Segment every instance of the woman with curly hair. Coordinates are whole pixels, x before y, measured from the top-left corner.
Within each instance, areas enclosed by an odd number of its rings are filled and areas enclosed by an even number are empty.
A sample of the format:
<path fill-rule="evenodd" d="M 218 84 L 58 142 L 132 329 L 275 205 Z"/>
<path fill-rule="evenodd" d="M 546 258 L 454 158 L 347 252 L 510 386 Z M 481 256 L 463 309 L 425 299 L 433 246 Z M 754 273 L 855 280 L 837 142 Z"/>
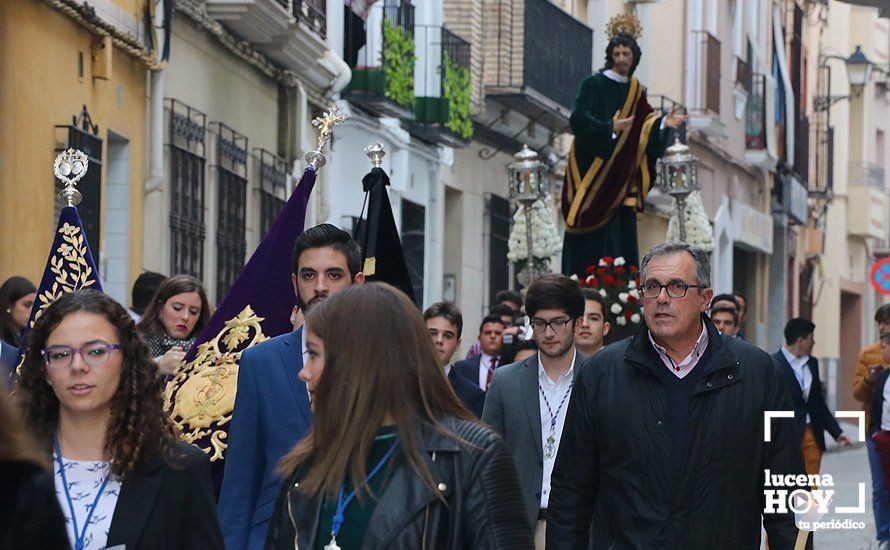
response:
<path fill-rule="evenodd" d="M 162 283 L 137 326 L 149 350 L 150 355 L 157 362 L 160 373 L 164 375 L 171 375 L 194 342 L 210 316 L 210 307 L 203 284 L 195 278 L 187 275 L 176 275 L 169 278 Z"/>
<path fill-rule="evenodd" d="M 156 368 L 127 311 L 110 297 L 93 290 L 82 290 L 64 295 L 47 308 L 33 327 L 19 380 L 19 392 L 27 425 L 53 460 L 56 493 L 65 516 L 72 549 L 87 550 L 124 545 L 129 549 L 223 548 L 211 486 L 209 459 L 199 449 L 178 440 L 176 431 L 164 410 Z"/>

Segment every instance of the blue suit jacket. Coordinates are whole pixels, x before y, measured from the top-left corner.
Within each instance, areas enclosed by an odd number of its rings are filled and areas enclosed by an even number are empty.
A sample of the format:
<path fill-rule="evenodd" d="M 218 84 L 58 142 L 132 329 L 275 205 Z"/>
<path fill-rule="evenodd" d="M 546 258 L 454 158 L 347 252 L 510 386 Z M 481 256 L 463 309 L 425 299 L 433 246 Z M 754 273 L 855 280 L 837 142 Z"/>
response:
<path fill-rule="evenodd" d="M 473 358 L 462 360 L 454 363 L 452 367 L 452 371 L 457 373 L 465 378 L 478 388 L 479 386 L 479 380 L 482 356 L 481 355 Z"/>
<path fill-rule="evenodd" d="M 8 391 L 12 390 L 14 378 L 14 372 L 17 365 L 15 364 L 18 357 L 18 348 L 0 340 L 0 390 L 4 389 Z"/>
<path fill-rule="evenodd" d="M 804 400 L 802 391 L 793 369 L 780 349 L 773 357 L 782 368 L 791 390 L 797 427 L 802 438 L 806 427 L 806 416 L 810 415 L 810 421 L 816 441 L 822 451 L 826 450 L 824 431 L 828 431 L 832 437 L 836 438 L 843 432 L 836 419 L 827 406 L 819 374 L 818 360 L 814 357 L 810 357 L 807 365 L 813 375 L 808 398 Z"/>
<path fill-rule="evenodd" d="M 263 548 L 270 519 L 272 515 L 281 480 L 276 471 L 277 463 L 306 433 L 311 422 L 311 411 L 306 385 L 297 377 L 302 365 L 301 330 L 275 337 L 242 353 L 238 375 L 238 385 L 231 426 L 229 431 L 223 482 L 217 510 L 226 548 L 235 550 Z"/>

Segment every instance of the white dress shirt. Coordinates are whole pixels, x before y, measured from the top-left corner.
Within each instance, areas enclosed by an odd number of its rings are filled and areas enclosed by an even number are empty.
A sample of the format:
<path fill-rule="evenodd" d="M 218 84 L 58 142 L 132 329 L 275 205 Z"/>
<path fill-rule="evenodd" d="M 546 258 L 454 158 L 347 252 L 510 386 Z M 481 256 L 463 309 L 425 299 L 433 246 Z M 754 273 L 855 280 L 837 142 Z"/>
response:
<path fill-rule="evenodd" d="M 478 383 L 479 387 L 485 391 L 489 388 L 487 387 L 489 372 L 493 370 L 492 364 L 495 358 L 483 353 L 480 359 L 479 378 Z"/>
<path fill-rule="evenodd" d="M 681 379 L 688 375 L 697 364 L 706 350 L 708 344 L 709 338 L 706 328 L 703 323 L 702 331 L 691 352 L 679 363 L 675 362 L 668 354 L 665 348 L 656 343 L 652 335 L 651 330 L 648 334 L 650 342 L 657 352 L 666 367 L 674 374 Z"/>
<path fill-rule="evenodd" d="M 573 351 L 571 366 L 567 372 L 559 376 L 555 382 L 545 373 L 539 354 L 538 359 L 538 380 L 539 384 L 538 397 L 540 410 L 543 459 L 542 486 L 540 507 L 544 509 L 548 508 L 551 480 L 556 456 L 565 422 L 567 407 L 571 396 L 573 376 L 576 355 L 577 351 Z M 550 435 L 551 417 L 551 411 L 556 417 L 556 425 L 553 433 L 554 439 L 554 453 L 552 458 L 546 457 L 547 440 Z M 547 398 L 547 403 L 542 396 L 541 391 Z"/>
<path fill-rule="evenodd" d="M 786 359 L 791 366 L 802 392 L 804 401 L 808 399 L 809 394 L 812 382 L 812 373 L 808 365 L 809 356 L 796 357 L 784 345 L 781 350 Z M 806 423 L 810 423 L 810 417 L 808 414 L 806 418 Z"/>

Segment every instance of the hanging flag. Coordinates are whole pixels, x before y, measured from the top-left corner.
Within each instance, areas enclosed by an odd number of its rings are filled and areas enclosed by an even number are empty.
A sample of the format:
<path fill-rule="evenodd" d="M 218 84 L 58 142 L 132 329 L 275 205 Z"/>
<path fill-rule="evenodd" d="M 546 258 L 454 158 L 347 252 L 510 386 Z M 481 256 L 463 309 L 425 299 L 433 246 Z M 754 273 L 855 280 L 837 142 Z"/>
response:
<path fill-rule="evenodd" d="M 308 203 L 316 180 L 317 170 L 327 162 L 320 151 L 329 138 L 333 127 L 347 119 L 335 105 L 312 124 L 321 130 L 317 148 L 306 156 L 309 166 L 305 169 L 300 182 L 203 330 L 168 384 L 165 391 L 165 407 L 179 430 L 182 439 L 203 449 L 211 458 L 215 488 L 221 487 L 227 436 L 235 401 L 240 356 L 243 351 L 270 338 L 293 331 L 290 319 L 296 300 L 291 280 L 293 247 L 296 239 L 303 231 Z"/>
<path fill-rule="evenodd" d="M 53 302 L 64 294 L 85 288 L 92 288 L 101 292 L 102 288 L 80 216 L 76 206 L 81 202 L 82 196 L 76 187 L 78 181 L 87 173 L 89 162 L 87 155 L 80 151 L 72 148 L 60 153 L 56 158 L 54 164 L 54 174 L 66 185 L 59 196 L 66 203 L 60 214 L 44 272 L 31 313 L 22 338 L 17 365 L 21 366 L 21 361 L 26 350 L 29 333 L 34 323 Z"/>
<path fill-rule="evenodd" d="M 361 246 L 364 256 L 363 271 L 368 281 L 380 281 L 389 283 L 405 293 L 415 302 L 413 287 L 386 188 L 390 185 L 389 177 L 381 167 L 382 159 L 385 154 L 381 142 L 365 148 L 365 152 L 372 160 L 373 168 L 362 180 L 364 190 L 366 194 L 367 217 L 359 222 L 357 240 Z"/>

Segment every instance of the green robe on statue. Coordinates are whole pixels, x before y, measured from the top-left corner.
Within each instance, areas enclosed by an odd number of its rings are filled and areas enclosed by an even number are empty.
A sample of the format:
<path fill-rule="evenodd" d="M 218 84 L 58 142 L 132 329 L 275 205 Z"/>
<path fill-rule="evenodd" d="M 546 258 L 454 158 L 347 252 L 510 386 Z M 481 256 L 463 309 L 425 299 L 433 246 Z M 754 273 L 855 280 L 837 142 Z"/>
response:
<path fill-rule="evenodd" d="M 582 82 L 575 101 L 570 121 L 574 136 L 562 193 L 562 210 L 566 225 L 562 257 L 562 272 L 567 275 L 583 275 L 586 268 L 605 256 L 623 256 L 629 265 L 639 265 L 636 213 L 642 211 L 645 197 L 655 176 L 655 162 L 663 153 L 667 145 L 669 130 L 661 128 L 662 117 L 657 115 L 647 101 L 644 87 L 632 76 L 622 83 L 623 78 L 610 70 L 593 74 Z M 613 116 L 619 111 L 619 118 L 635 117 L 630 127 L 616 135 L 613 130 Z"/>

